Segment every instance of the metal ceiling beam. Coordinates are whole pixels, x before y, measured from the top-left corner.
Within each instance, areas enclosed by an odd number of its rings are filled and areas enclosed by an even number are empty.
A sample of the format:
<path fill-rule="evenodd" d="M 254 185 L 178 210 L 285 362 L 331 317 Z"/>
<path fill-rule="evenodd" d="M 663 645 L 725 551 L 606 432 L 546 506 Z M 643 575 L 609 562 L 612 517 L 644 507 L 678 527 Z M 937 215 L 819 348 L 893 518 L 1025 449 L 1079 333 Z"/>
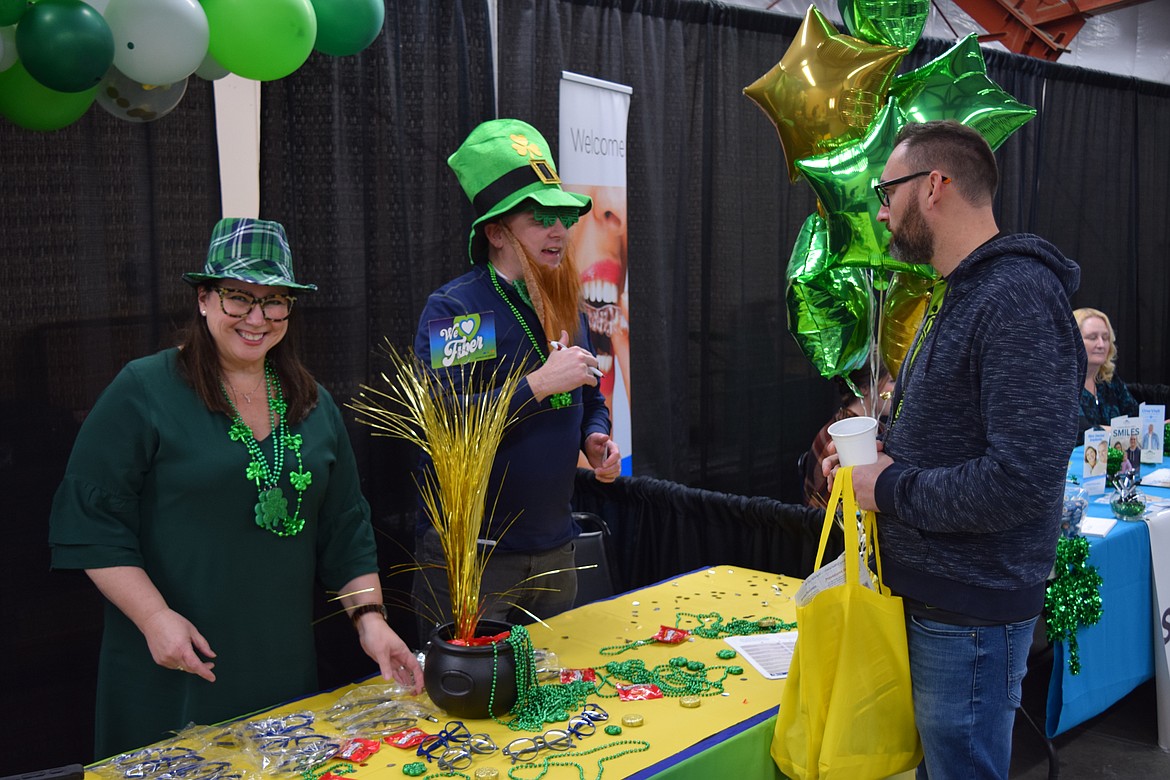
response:
<path fill-rule="evenodd" d="M 983 42 L 993 41 L 1001 43 L 1010 51 L 1052 61 L 1068 50 L 1068 45 L 1090 17 L 1149 1 L 1145 0 L 953 0 L 961 8 L 988 33 L 978 37 Z"/>

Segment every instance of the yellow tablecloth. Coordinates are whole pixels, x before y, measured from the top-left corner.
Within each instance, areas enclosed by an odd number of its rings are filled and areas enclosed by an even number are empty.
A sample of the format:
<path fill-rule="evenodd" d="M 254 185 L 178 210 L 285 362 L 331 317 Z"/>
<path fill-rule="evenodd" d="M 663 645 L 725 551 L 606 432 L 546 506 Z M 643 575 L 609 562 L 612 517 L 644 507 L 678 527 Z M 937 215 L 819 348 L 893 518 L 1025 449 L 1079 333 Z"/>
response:
<path fill-rule="evenodd" d="M 741 655 L 730 661 L 717 658 L 715 651 L 729 647 L 724 641 L 694 637 L 679 645 L 656 643 L 631 649 L 618 655 L 601 655 L 600 648 L 652 637 L 663 625 L 674 627 L 680 613 L 718 613 L 726 622 L 736 618 L 755 620 L 769 615 L 791 622 L 796 614 L 792 599 L 800 580 L 742 568 L 713 566 L 602 602 L 584 606 L 549 620 L 547 626 L 528 626 L 534 646 L 555 652 L 563 668 L 602 668 L 608 661 L 641 659 L 648 669 L 678 656 L 710 665 L 742 665 L 744 673 L 724 680 L 724 695 L 704 696 L 698 708 L 684 708 L 676 698 L 621 703 L 609 686 L 592 699 L 610 713 L 609 724 L 620 724 L 623 714 L 641 714 L 645 724 L 637 728 L 625 727 L 619 736 L 607 736 L 602 729 L 578 743 L 575 751 L 587 751 L 618 740 L 646 740 L 650 749 L 603 763 L 604 778 L 648 777 L 662 773 L 691 777 L 701 765 L 706 776 L 779 777 L 767 752 L 771 732 L 770 721 L 778 706 L 784 681 L 765 679 Z M 414 752 L 385 745 L 348 777 L 358 780 L 386 780 L 403 778 L 402 765 L 419 760 Z M 264 716 L 308 710 L 322 713 L 356 684 L 277 707 Z M 487 732 L 499 746 L 530 732 L 515 732 L 492 720 L 464 721 L 472 733 Z M 597 759 L 612 752 L 599 751 L 575 759 L 563 753 L 553 754 L 556 761 L 579 762 L 588 780 L 599 777 Z M 499 751 L 480 757 L 463 773 L 471 777 L 479 767 L 495 767 L 504 778 L 512 765 Z M 710 765 L 719 747 L 749 755 L 753 770 L 738 760 Z M 549 780 L 579 777 L 575 766 L 553 766 L 545 777 Z M 519 778 L 534 780 L 542 763 L 538 758 L 534 766 L 516 773 Z M 432 734 L 446 723 L 419 723 L 420 727 Z M 329 734 L 328 723 L 319 717 L 314 727 Z M 685 628 L 697 625 L 693 618 L 683 617 L 678 626 Z M 440 772 L 434 763 L 427 766 L 432 777 Z"/>

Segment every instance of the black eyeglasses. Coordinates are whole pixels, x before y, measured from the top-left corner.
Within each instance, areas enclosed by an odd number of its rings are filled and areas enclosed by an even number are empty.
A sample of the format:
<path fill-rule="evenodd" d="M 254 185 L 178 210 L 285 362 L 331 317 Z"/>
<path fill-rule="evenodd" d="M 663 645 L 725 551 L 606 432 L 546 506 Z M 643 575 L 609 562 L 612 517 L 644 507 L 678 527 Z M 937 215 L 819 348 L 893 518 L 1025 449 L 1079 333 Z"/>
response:
<path fill-rule="evenodd" d="M 877 182 L 873 188 L 881 205 L 888 208 L 890 204 L 890 198 L 888 189 L 895 186 L 929 174 L 933 172 L 932 170 L 924 170 L 904 176 L 884 181 Z M 944 175 L 941 182 L 948 183 L 951 181 L 950 177 Z"/>
<path fill-rule="evenodd" d="M 222 310 L 225 315 L 235 318 L 242 318 L 247 317 L 255 306 L 259 305 L 263 316 L 267 320 L 273 322 L 282 322 L 288 318 L 296 298 L 292 296 L 278 294 L 262 298 L 257 298 L 245 291 L 226 287 L 216 287 L 215 289 L 219 296 Z"/>

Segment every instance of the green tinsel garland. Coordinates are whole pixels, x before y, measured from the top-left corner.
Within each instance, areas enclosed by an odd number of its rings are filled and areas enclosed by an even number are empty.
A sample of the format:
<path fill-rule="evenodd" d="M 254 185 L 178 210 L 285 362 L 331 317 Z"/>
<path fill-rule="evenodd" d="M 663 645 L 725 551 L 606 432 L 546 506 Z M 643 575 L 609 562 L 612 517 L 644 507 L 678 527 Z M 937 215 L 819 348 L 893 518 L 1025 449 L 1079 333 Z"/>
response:
<path fill-rule="evenodd" d="M 1102 613 L 1102 602 L 1100 592 L 1102 579 L 1096 567 L 1087 564 L 1091 547 L 1085 537 L 1058 539 L 1055 564 L 1056 579 L 1046 589 L 1045 604 L 1046 638 L 1049 642 L 1064 641 L 1068 649 L 1068 665 L 1071 675 L 1077 675 L 1081 671 L 1076 633 L 1080 627 L 1094 625 L 1100 620 Z"/>

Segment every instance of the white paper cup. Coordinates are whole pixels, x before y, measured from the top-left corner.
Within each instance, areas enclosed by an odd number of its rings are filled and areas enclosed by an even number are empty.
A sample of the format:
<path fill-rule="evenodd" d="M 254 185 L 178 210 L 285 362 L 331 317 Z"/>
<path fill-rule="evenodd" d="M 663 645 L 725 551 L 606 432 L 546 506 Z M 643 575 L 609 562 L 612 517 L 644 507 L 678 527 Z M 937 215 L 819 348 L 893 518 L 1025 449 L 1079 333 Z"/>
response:
<path fill-rule="evenodd" d="M 871 464 L 877 461 L 876 439 L 878 423 L 875 418 L 862 416 L 838 421 L 829 426 L 828 432 L 835 443 L 841 466 L 857 466 Z"/>

